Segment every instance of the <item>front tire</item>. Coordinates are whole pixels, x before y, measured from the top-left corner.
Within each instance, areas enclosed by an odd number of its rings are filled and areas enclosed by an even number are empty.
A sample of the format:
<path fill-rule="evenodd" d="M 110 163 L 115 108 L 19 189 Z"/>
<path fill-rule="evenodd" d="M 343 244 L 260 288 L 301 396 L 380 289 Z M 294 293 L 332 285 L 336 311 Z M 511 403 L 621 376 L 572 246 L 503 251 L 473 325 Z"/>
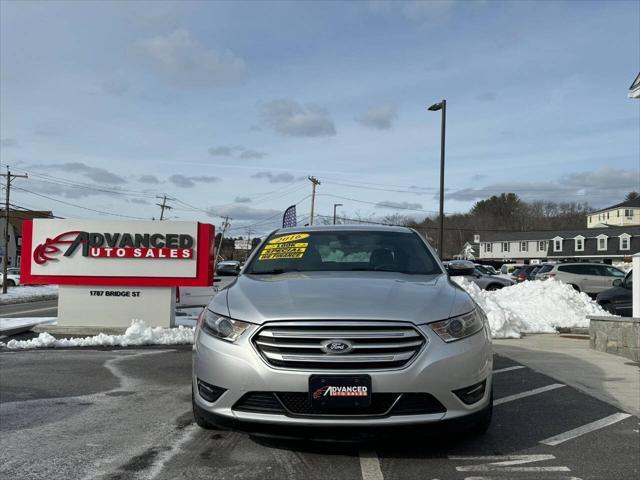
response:
<path fill-rule="evenodd" d="M 608 302 L 604 302 L 599 305 L 604 309 L 604 310 L 613 315 L 617 315 L 618 314 L 617 311 L 615 307 L 612 303 Z"/>
<path fill-rule="evenodd" d="M 10 279 L 8 279 L 7 282 L 7 286 L 14 287 L 16 286 L 16 284 L 14 280 Z"/>

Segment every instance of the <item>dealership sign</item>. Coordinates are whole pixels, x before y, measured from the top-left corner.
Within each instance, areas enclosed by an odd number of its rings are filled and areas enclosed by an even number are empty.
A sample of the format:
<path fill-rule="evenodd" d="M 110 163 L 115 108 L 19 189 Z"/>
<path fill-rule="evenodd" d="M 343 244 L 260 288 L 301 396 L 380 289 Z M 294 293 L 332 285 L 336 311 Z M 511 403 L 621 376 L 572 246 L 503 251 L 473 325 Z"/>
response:
<path fill-rule="evenodd" d="M 207 286 L 213 283 L 213 254 L 214 230 L 212 225 L 194 222 L 120 221 L 36 219 L 23 222 L 21 283 L 53 283 L 67 285 L 170 286 Z"/>

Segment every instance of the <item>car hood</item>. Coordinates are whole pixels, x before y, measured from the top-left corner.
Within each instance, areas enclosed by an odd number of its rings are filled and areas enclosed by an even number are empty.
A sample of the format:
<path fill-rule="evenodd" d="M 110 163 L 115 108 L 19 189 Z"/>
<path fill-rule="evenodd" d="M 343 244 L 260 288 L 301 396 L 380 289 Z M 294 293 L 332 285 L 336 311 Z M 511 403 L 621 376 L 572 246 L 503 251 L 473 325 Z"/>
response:
<path fill-rule="evenodd" d="M 446 275 L 410 275 L 391 272 L 293 272 L 279 275 L 242 275 L 225 290 L 226 295 L 216 295 L 210 308 L 219 314 L 227 314 L 232 318 L 259 324 L 273 320 L 385 320 L 406 321 L 418 324 L 439 320 L 469 312 L 475 305 L 467 293 L 448 279 Z"/>

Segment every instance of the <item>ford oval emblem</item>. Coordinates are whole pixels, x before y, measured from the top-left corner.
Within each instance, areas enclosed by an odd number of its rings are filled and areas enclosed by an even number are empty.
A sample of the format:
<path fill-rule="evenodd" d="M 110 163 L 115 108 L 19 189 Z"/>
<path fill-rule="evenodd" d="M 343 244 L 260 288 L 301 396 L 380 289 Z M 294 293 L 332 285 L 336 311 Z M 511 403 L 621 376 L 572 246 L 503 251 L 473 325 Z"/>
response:
<path fill-rule="evenodd" d="M 322 349 L 325 353 L 334 354 L 341 354 L 348 353 L 353 350 L 353 345 L 350 341 L 346 340 L 338 339 L 330 339 L 322 342 Z"/>

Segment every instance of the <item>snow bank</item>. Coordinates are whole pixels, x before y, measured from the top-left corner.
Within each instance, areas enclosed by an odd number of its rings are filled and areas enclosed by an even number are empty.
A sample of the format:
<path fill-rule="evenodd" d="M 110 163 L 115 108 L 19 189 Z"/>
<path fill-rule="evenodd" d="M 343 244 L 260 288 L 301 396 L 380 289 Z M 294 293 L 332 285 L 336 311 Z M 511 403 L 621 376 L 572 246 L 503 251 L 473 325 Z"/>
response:
<path fill-rule="evenodd" d="M 522 333 L 555 333 L 557 327 L 589 327 L 588 315 L 610 315 L 587 295 L 564 283 L 551 279 L 543 281 L 528 281 L 495 291 L 483 291 L 474 283 L 467 280 L 463 277 L 451 277 L 464 288 L 481 307 L 487 315 L 494 338 L 520 338 Z"/>
<path fill-rule="evenodd" d="M 39 300 L 54 299 L 58 297 L 58 289 L 57 285 L 50 285 L 32 286 L 28 285 L 24 286 L 9 287 L 7 293 L 8 294 L 0 294 L 0 305 L 7 304 L 21 303 Z"/>
<path fill-rule="evenodd" d="M 146 325 L 144 321 L 134 319 L 123 335 L 109 335 L 101 333 L 95 336 L 61 339 L 57 339 L 48 333 L 42 333 L 36 338 L 29 340 L 10 340 L 5 346 L 10 349 L 24 349 L 50 347 L 82 347 L 115 346 L 166 345 L 191 344 L 194 339 L 194 329 L 181 326 L 176 328 L 150 327 Z"/>

